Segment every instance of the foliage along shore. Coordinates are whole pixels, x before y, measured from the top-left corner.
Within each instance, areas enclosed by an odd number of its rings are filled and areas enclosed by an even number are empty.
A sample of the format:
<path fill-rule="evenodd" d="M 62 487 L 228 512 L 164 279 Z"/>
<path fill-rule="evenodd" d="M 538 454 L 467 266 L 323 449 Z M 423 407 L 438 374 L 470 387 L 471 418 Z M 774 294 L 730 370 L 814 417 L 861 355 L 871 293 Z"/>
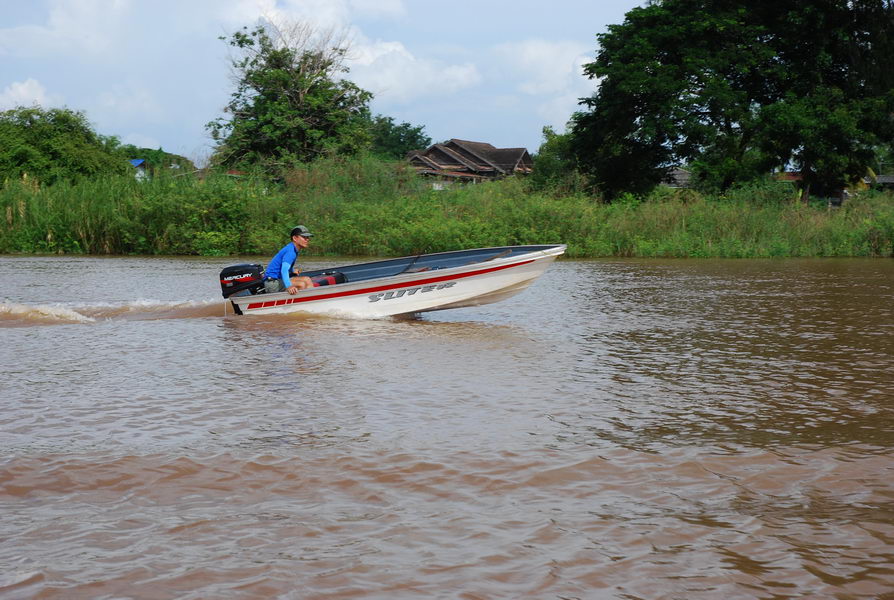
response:
<path fill-rule="evenodd" d="M 853 196 L 841 208 L 828 208 L 825 202 L 799 203 L 789 185 L 767 181 L 711 197 L 694 191 L 659 188 L 643 198 L 627 196 L 607 205 L 583 194 L 534 191 L 527 180 L 513 179 L 434 191 L 428 182 L 400 164 L 363 156 L 351 159 L 327 159 L 290 171 L 281 184 L 214 173 L 203 178 L 160 176 L 142 183 L 129 176 L 98 178 L 45 186 L 27 178 L 5 182 L 0 192 L 0 254 L 21 253 L 232 256 L 272 254 L 285 243 L 288 229 L 301 222 L 317 233 L 308 255 L 353 256 L 396 256 L 464 248 L 522 244 L 566 243 L 570 258 L 633 257 L 894 257 L 894 194 L 868 191 Z"/>

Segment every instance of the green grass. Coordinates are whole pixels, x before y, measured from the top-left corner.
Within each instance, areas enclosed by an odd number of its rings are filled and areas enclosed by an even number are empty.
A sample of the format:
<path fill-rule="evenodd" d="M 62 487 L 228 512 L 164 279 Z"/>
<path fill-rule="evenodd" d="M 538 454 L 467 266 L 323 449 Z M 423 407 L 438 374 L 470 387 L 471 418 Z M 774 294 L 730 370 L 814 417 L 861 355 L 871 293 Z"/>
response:
<path fill-rule="evenodd" d="M 660 189 L 647 198 L 625 197 L 608 206 L 583 195 L 563 196 L 531 191 L 523 180 L 517 179 L 433 191 L 426 181 L 400 165 L 363 157 L 354 160 L 324 160 L 288 173 L 283 184 L 214 174 L 202 180 L 189 177 L 157 178 L 143 183 L 126 176 L 43 187 L 32 181 L 7 181 L 0 191 L 0 253 L 160 254 L 217 256 L 270 254 L 282 246 L 292 225 L 305 224 L 316 233 L 311 254 L 350 256 L 389 256 L 498 245 L 567 243 L 569 257 L 815 257 L 894 256 L 894 195 L 867 191 L 850 198 L 842 208 L 830 209 L 823 203 L 804 205 L 795 201 L 790 189 L 772 182 L 737 189 L 717 198 L 695 192 Z"/>

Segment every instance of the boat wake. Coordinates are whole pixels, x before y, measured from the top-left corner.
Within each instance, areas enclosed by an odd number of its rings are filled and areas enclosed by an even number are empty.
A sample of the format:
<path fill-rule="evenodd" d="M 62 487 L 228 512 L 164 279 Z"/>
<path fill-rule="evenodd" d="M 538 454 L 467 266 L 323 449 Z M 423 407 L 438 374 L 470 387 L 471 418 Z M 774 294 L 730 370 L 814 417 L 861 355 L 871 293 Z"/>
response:
<path fill-rule="evenodd" d="M 125 320 L 187 319 L 192 318 L 221 317 L 225 314 L 223 304 L 218 301 L 167 302 L 147 300 L 139 300 L 130 302 L 91 304 L 41 304 L 31 305 L 4 301 L 0 301 L 0 327 L 26 327 L 38 325 L 87 324 L 116 319 Z"/>

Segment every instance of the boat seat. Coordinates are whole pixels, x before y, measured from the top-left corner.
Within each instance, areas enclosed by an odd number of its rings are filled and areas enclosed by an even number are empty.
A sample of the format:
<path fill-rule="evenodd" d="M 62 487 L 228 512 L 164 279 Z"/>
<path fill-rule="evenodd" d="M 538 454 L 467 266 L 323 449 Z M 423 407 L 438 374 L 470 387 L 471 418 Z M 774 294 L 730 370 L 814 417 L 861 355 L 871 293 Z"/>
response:
<path fill-rule="evenodd" d="M 314 287 L 329 285 L 333 285 L 347 282 L 347 277 L 341 271 L 328 271 L 314 277 L 310 277 Z"/>

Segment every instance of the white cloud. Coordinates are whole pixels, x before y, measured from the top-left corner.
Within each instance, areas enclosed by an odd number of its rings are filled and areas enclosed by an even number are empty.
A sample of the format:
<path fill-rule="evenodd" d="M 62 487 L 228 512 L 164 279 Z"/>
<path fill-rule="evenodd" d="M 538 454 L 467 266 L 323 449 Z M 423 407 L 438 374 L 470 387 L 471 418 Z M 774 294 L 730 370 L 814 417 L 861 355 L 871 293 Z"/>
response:
<path fill-rule="evenodd" d="M 565 128 L 573 113 L 581 109 L 578 103 L 580 98 L 584 96 L 573 94 L 566 94 L 551 98 L 537 105 L 536 110 L 538 115 L 543 119 L 545 124 L 550 126 L 556 131 L 560 133 L 564 132 Z"/>
<path fill-rule="evenodd" d="M 274 19 L 281 18 L 307 21 L 324 28 L 347 28 L 355 16 L 382 18 L 393 18 L 405 15 L 406 11 L 403 0 L 280 0 L 234 0 L 243 7 L 243 16 L 250 14 L 252 10 L 258 15 Z"/>
<path fill-rule="evenodd" d="M 63 100 L 61 96 L 48 94 L 43 85 L 38 81 L 32 78 L 26 80 L 21 82 L 15 82 L 9 85 L 0 92 L 0 109 L 4 110 L 13 108 L 19 106 L 31 106 L 35 104 L 39 105 L 45 108 L 62 105 Z"/>
<path fill-rule="evenodd" d="M 111 89 L 100 94 L 98 98 L 100 104 L 107 115 L 118 118 L 138 118 L 142 121 L 157 121 L 163 116 L 164 112 L 160 104 L 151 91 L 132 82 L 115 85 Z"/>
<path fill-rule="evenodd" d="M 276 8 L 277 0 L 231 0 L 217 3 L 212 9 L 213 19 L 229 26 L 250 26 L 255 23 L 260 16 L 268 15 L 272 18 L 278 16 L 278 12 Z"/>
<path fill-rule="evenodd" d="M 373 92 L 381 101 L 404 103 L 423 97 L 455 92 L 478 84 L 482 79 L 477 67 L 473 63 L 447 64 L 439 60 L 416 58 L 401 42 L 386 42 L 378 41 L 373 43 L 359 43 L 352 48 L 349 77 L 361 87 Z"/>
<path fill-rule="evenodd" d="M 74 53 L 83 53 L 96 58 L 113 52 L 118 46 L 117 40 L 125 31 L 124 24 L 132 3 L 127 0 L 78 0 L 74 1 L 54 0 L 51 5 L 46 23 L 42 25 L 30 25 L 0 30 L 0 55 L 33 56 L 70 55 Z"/>
<path fill-rule="evenodd" d="M 587 46 L 579 42 L 562 41 L 528 40 L 521 42 L 502 44 L 495 48 L 496 54 L 505 67 L 521 76 L 517 88 L 526 94 L 535 95 L 560 94 L 571 89 L 582 89 L 587 80 L 582 74 L 582 65 L 593 60 Z"/>
<path fill-rule="evenodd" d="M 216 7 L 214 12 L 226 23 L 237 26 L 251 26 L 262 18 L 278 24 L 305 22 L 322 29 L 348 27 L 351 13 L 347 0 L 229 0 Z"/>
<path fill-rule="evenodd" d="M 595 83 L 582 74 L 584 65 L 594 60 L 591 49 L 582 43 L 567 41 L 548 41 L 537 39 L 498 45 L 494 50 L 497 59 L 506 71 L 512 75 L 515 89 L 537 101 L 533 108 L 543 122 L 558 131 L 563 131 L 572 113 L 580 109 L 578 102 L 580 98 L 590 96 L 595 89 Z"/>
<path fill-rule="evenodd" d="M 354 11 L 358 14 L 376 17 L 381 17 L 392 18 L 406 15 L 406 9 L 402 0 L 350 0 L 349 4 Z"/>

